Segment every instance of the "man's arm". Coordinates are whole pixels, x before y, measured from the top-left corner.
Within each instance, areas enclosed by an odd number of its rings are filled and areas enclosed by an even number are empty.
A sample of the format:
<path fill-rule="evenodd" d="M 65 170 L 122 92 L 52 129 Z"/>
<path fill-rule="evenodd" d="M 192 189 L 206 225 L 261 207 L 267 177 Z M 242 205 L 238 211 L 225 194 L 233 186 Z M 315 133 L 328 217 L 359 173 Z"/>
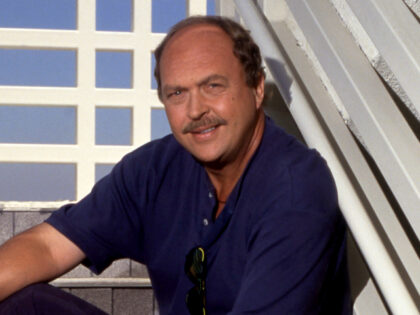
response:
<path fill-rule="evenodd" d="M 16 236 L 5 243 L 0 248 L 0 301 L 17 291 L 28 285 L 38 282 L 51 280 L 63 274 L 81 262 L 85 257 L 84 253 L 72 242 L 50 225 L 45 222 Z"/>

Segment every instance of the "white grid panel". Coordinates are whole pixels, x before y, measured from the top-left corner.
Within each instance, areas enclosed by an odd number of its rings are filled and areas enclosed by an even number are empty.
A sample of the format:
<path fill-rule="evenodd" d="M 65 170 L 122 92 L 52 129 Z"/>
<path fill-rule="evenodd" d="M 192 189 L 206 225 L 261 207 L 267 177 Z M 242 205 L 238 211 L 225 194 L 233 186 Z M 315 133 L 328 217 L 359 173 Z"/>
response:
<path fill-rule="evenodd" d="M 151 108 L 163 108 L 158 99 L 156 91 L 151 89 L 151 54 L 165 34 L 152 33 L 152 0 L 133 0 L 132 12 L 133 28 L 131 32 L 118 32 L 96 31 L 96 7 L 95 0 L 77 1 L 77 30 L 53 30 L 0 28 L 0 48 L 26 49 L 68 49 L 77 51 L 77 84 L 75 88 L 0 86 L 0 105 L 73 106 L 77 109 L 77 137 L 75 145 L 13 144 L 0 144 L 0 162 L 61 163 L 77 164 L 76 187 L 76 199 L 79 200 L 89 192 L 95 181 L 95 165 L 116 163 L 125 154 L 150 140 L 151 136 Z M 132 146 L 111 146 L 95 145 L 95 106 L 128 107 L 132 108 Z M 98 50 L 132 52 L 132 89 L 95 88 L 95 55 Z M 47 208 L 57 204 L 56 202 L 2 202 L 3 208 Z M 187 0 L 187 16 L 198 14 L 206 15 L 206 0 Z"/>

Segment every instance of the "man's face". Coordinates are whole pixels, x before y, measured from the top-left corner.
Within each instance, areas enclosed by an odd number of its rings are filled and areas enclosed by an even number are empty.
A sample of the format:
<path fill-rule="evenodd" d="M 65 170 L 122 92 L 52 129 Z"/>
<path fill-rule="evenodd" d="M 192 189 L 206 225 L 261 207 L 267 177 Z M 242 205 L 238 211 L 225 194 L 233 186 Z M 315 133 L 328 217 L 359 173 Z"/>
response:
<path fill-rule="evenodd" d="M 160 63 L 162 98 L 173 134 L 180 143 L 193 155 L 200 161 L 207 165 L 221 166 L 234 162 L 246 154 L 253 137 L 264 92 L 264 85 L 263 78 L 257 88 L 250 88 L 246 83 L 246 77 L 242 66 L 233 53 L 233 44 L 230 38 L 219 28 L 212 25 L 203 24 L 188 27 L 178 32 L 168 43 L 163 52 Z"/>

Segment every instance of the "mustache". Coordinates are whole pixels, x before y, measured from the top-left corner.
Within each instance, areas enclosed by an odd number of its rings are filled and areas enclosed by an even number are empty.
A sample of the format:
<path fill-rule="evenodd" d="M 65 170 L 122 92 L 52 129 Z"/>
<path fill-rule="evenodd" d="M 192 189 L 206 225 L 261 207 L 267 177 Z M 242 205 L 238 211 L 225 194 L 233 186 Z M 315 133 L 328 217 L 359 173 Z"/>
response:
<path fill-rule="evenodd" d="M 196 129 L 204 126 L 208 126 L 225 125 L 228 123 L 222 118 L 214 116 L 210 117 L 204 117 L 201 119 L 196 121 L 192 121 L 185 126 L 182 130 L 182 133 L 185 134 L 190 132 Z"/>

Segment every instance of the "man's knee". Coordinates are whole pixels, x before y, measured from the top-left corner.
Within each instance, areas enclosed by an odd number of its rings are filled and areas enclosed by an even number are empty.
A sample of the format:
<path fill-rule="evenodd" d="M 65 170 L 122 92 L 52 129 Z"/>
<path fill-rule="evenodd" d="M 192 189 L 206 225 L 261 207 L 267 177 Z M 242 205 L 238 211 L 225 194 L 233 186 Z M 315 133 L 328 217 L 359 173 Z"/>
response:
<path fill-rule="evenodd" d="M 94 306 L 71 294 L 47 284 L 43 283 L 37 283 L 29 286 L 17 292 L 5 300 L 0 305 L 0 315 L 36 315 L 59 314 L 71 314 L 78 315 L 83 314 L 102 315 L 106 314 Z"/>
<path fill-rule="evenodd" d="M 45 284 L 33 284 L 22 289 L 13 294 L 0 303 L 0 315 L 14 315 L 23 314 L 34 315 L 36 314 L 34 308 L 33 300 L 34 292 L 38 291 L 43 290 Z"/>

